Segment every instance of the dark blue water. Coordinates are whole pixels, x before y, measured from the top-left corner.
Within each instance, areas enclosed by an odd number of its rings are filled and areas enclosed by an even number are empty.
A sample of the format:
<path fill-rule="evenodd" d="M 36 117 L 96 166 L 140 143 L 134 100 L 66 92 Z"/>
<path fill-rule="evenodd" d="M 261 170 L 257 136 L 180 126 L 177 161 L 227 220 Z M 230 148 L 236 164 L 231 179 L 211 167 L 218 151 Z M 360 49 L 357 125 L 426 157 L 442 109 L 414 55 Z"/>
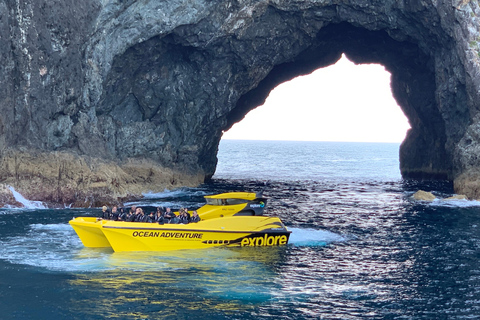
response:
<path fill-rule="evenodd" d="M 442 200 L 453 193 L 450 184 L 443 182 L 402 181 L 398 169 L 398 144 L 260 142 L 221 141 L 218 169 L 213 183 L 196 188 L 175 190 L 146 195 L 138 204 L 197 207 L 203 204 L 203 195 L 238 190 L 261 191 L 270 198 L 266 214 L 279 216 L 293 232 L 289 246 L 276 248 L 250 248 L 185 251 L 164 253 L 113 253 L 109 250 L 84 248 L 67 222 L 74 216 L 99 214 L 99 209 L 0 209 L 0 319 L 349 319 L 480 319 L 480 202 Z M 411 195 L 419 189 L 431 191 L 439 198 L 432 202 L 413 201 Z"/>

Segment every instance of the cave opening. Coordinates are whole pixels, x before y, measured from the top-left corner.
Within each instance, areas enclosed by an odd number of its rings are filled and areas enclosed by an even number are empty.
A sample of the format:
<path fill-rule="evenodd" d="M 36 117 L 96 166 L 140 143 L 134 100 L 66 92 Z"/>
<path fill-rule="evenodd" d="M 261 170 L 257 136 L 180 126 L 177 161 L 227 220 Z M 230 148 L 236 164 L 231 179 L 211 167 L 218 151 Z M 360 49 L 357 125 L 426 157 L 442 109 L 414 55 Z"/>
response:
<path fill-rule="evenodd" d="M 222 139 L 233 140 L 274 140 L 297 141 L 333 141 L 356 142 L 381 142 L 400 143 L 404 140 L 406 133 L 410 126 L 406 117 L 392 95 L 390 85 L 390 73 L 382 66 L 378 64 L 364 64 L 356 65 L 342 55 L 341 59 L 334 65 L 316 70 L 308 75 L 300 76 L 281 84 L 272 90 L 262 106 L 257 107 L 246 114 L 244 119 L 223 134 Z"/>
<path fill-rule="evenodd" d="M 323 27 L 317 35 L 315 43 L 289 61 L 274 67 L 258 86 L 242 95 L 227 117 L 227 126 L 222 130 L 227 131 L 251 110 L 264 103 L 271 91 L 280 84 L 301 75 L 309 74 L 315 70 L 335 64 L 343 54 L 356 64 L 381 64 L 391 75 L 391 91 L 395 100 L 407 118 L 411 128 L 408 132 L 400 148 L 399 156 L 401 173 L 404 178 L 431 179 L 450 179 L 452 170 L 452 156 L 447 153 L 445 146 L 447 142 L 445 124 L 439 109 L 435 94 L 436 88 L 435 62 L 433 57 L 427 53 L 414 40 L 406 38 L 402 40 L 394 39 L 387 31 L 372 31 L 356 27 L 346 22 Z"/>
<path fill-rule="evenodd" d="M 313 168 L 323 159 L 321 167 L 315 172 L 309 172 L 308 178 L 325 176 L 329 177 L 347 175 L 357 178 L 400 178 L 399 161 L 399 147 L 410 127 L 408 120 L 392 95 L 390 84 L 391 74 L 380 64 L 354 64 L 343 55 L 334 65 L 316 70 L 308 75 L 300 76 L 279 85 L 272 90 L 266 99 L 264 104 L 250 111 L 243 120 L 237 123 L 228 131 L 223 134 L 219 148 L 216 178 L 237 176 L 232 172 L 240 169 L 228 167 L 233 157 L 239 162 L 243 175 L 265 174 L 264 171 L 269 171 L 267 165 L 258 172 L 263 162 L 252 149 L 262 149 L 271 153 L 265 157 L 281 157 L 277 152 L 286 148 L 297 151 L 295 158 L 301 157 L 306 167 Z M 363 163 L 364 161 L 373 163 L 362 170 L 352 170 L 351 163 Z M 290 163 L 284 163 L 286 172 L 295 172 L 301 176 L 303 170 L 292 168 Z M 266 179 L 272 179 L 266 173 Z"/>

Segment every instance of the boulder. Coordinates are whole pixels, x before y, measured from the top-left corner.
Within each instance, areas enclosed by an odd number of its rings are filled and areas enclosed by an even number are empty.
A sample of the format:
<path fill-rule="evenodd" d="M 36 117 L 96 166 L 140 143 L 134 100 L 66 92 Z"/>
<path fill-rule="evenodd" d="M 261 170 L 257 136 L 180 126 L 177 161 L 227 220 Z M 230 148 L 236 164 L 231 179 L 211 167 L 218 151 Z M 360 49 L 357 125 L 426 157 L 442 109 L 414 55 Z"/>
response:
<path fill-rule="evenodd" d="M 425 201 L 432 201 L 436 199 L 436 198 L 431 192 L 427 192 L 422 190 L 419 190 L 413 194 L 413 198 L 416 200 Z"/>

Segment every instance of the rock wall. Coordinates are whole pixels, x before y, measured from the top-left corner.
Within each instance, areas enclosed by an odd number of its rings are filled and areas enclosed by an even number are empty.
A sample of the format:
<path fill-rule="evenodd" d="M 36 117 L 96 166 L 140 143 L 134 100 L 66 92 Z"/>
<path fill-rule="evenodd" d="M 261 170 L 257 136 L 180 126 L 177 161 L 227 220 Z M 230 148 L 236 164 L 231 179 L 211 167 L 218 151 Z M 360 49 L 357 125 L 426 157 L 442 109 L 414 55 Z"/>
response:
<path fill-rule="evenodd" d="M 321 0 L 312 1 L 250 0 L 200 1 L 175 0 L 163 1 L 133 0 L 6 0 L 0 3 L 0 121 L 0 183 L 11 185 L 30 199 L 89 206 L 135 196 L 142 192 L 162 190 L 166 187 L 198 184 L 211 177 L 215 171 L 217 150 L 221 135 L 250 110 L 263 103 L 271 89 L 282 82 L 336 62 L 344 52 L 355 63 L 382 63 L 391 74 L 392 93 L 408 118 L 412 127 L 400 149 L 401 172 L 406 177 L 450 179 L 455 182 L 456 192 L 480 198 L 480 123 L 478 95 L 480 91 L 479 22 L 480 9 L 477 1 L 459 0 Z"/>

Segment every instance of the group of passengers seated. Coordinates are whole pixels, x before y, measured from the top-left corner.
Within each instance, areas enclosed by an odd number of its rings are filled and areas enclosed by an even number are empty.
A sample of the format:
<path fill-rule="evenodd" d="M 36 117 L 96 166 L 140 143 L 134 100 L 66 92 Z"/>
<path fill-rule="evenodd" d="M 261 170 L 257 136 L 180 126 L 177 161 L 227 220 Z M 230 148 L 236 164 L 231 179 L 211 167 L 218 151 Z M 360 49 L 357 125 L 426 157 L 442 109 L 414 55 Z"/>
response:
<path fill-rule="evenodd" d="M 146 214 L 142 208 L 133 205 L 127 212 L 124 208 L 119 208 L 114 205 L 110 211 L 106 206 L 102 206 L 102 212 L 101 219 L 108 220 L 132 222 L 143 222 L 165 224 L 165 223 L 176 224 L 182 224 L 195 223 L 200 221 L 200 217 L 195 209 L 190 216 L 187 208 L 181 208 L 177 216 L 168 206 L 165 210 L 163 207 L 157 207 L 156 212 L 150 212 L 150 214 Z"/>

